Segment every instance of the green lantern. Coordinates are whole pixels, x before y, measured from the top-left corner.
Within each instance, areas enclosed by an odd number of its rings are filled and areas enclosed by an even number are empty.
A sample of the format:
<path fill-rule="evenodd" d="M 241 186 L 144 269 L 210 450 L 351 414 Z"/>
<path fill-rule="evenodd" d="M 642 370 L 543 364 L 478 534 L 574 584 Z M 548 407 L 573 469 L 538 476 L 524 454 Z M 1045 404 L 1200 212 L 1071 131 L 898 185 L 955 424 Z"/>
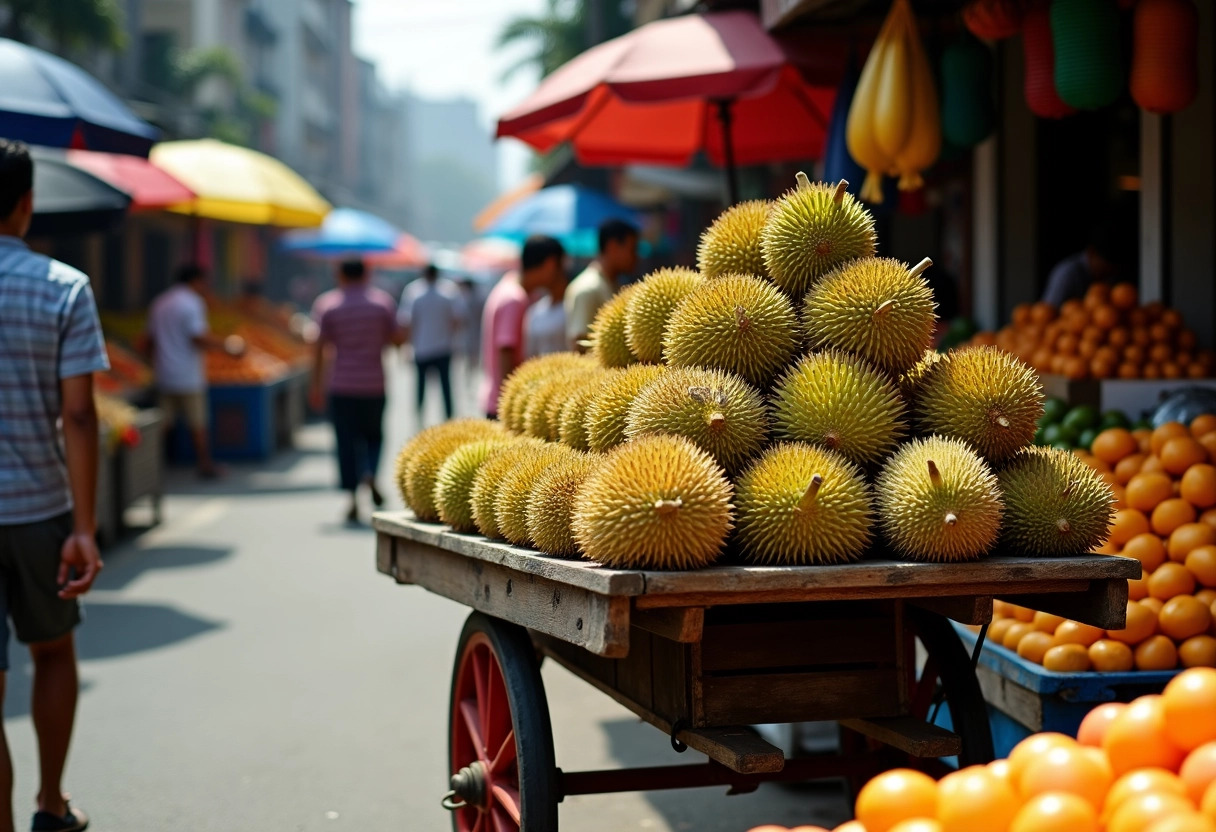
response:
<path fill-rule="evenodd" d="M 1127 82 L 1121 52 L 1119 12 L 1114 0 L 1052 0 L 1050 12 L 1055 65 L 1054 70 L 1055 87 L 1061 100 L 1076 109 L 1093 110 L 1108 106 L 1117 100 Z"/>
<path fill-rule="evenodd" d="M 950 146 L 968 148 L 980 143 L 994 131 L 996 119 L 991 91 L 992 79 L 992 58 L 990 50 L 974 36 L 967 34 L 947 47 L 941 56 L 941 109 L 943 137 Z"/>

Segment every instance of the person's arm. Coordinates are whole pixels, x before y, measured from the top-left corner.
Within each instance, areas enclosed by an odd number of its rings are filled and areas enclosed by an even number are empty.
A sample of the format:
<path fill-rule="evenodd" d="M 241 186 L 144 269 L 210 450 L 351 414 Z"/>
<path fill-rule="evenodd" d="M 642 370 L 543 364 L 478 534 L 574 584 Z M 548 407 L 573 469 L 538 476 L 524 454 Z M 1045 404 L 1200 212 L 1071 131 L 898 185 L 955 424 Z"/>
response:
<path fill-rule="evenodd" d="M 62 546 L 57 581 L 61 588 L 59 594 L 64 599 L 75 598 L 88 592 L 102 566 L 102 562 L 95 538 L 96 526 L 95 513 L 99 444 L 99 428 L 93 393 L 93 375 L 89 373 L 60 380 L 63 433 L 70 488 L 74 503 L 72 532 Z"/>
<path fill-rule="evenodd" d="M 309 402 L 314 411 L 322 411 L 324 403 L 323 387 L 325 356 L 325 340 L 319 336 L 314 343 L 309 392 Z"/>
<path fill-rule="evenodd" d="M 570 345 L 570 349 L 577 353 L 585 353 L 588 349 L 583 342 L 588 341 L 591 318 L 590 310 L 592 301 L 590 293 L 583 291 L 572 297 L 566 324 L 566 334 Z"/>

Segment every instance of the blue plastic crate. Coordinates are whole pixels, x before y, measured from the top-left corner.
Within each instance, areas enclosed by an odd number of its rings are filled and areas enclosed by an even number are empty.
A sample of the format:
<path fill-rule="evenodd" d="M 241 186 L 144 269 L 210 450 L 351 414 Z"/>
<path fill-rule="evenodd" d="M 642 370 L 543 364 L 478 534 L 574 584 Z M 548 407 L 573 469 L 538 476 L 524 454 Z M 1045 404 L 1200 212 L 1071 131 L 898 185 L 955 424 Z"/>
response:
<path fill-rule="evenodd" d="M 276 450 L 275 398 L 277 392 L 285 382 L 280 380 L 264 385 L 219 385 L 210 387 L 208 396 L 211 447 L 214 458 L 228 460 L 260 460 L 269 458 Z M 191 462 L 194 458 L 192 443 L 188 434 L 180 424 L 174 429 L 171 441 L 171 456 L 175 461 Z"/>

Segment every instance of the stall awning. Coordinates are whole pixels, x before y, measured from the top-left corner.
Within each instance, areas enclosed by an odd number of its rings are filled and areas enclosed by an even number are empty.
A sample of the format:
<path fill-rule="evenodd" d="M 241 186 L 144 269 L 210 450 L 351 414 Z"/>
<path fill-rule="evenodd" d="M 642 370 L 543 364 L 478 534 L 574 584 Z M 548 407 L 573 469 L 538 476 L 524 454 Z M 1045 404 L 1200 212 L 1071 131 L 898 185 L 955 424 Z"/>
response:
<path fill-rule="evenodd" d="M 34 161 L 33 220 L 30 232 L 34 236 L 59 233 L 83 233 L 107 230 L 120 220 L 131 201 L 128 195 L 87 171 L 69 163 L 63 152 L 39 147 L 31 149 Z"/>
<path fill-rule="evenodd" d="M 131 196 L 131 210 L 155 210 L 192 200 L 196 194 L 173 176 L 141 157 L 80 150 L 68 150 L 65 159 L 71 164 L 90 173 Z"/>

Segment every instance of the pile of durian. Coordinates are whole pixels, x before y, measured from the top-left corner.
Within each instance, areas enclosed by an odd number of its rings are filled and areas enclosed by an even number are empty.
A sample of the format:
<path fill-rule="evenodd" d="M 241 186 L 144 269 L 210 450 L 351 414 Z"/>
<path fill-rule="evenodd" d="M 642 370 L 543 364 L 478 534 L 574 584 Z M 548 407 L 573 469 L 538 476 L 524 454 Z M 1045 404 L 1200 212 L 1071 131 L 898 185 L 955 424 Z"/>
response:
<path fill-rule="evenodd" d="M 520 366 L 502 385 L 498 420 L 455 420 L 421 432 L 404 447 L 396 463 L 400 489 L 417 518 L 562 557 L 583 557 L 613 567 L 687 569 L 707 566 L 723 558 L 769 565 L 843 564 L 871 554 L 917 561 L 971 561 L 995 550 L 1032 557 L 1087 553 L 1105 539 L 1113 508 L 1110 486 L 1070 452 L 1031 446 L 1044 401 L 1036 374 L 1008 353 L 989 346 L 963 347 L 942 355 L 931 349 L 936 305 L 922 273 L 930 266 L 877 257 L 873 217 L 839 184 L 811 183 L 800 173 L 797 185 L 777 201 L 748 201 L 726 210 L 704 234 L 698 248 L 698 269 L 662 269 L 627 287 L 601 309 L 592 327 L 590 354 L 561 353 L 533 359 Z"/>

